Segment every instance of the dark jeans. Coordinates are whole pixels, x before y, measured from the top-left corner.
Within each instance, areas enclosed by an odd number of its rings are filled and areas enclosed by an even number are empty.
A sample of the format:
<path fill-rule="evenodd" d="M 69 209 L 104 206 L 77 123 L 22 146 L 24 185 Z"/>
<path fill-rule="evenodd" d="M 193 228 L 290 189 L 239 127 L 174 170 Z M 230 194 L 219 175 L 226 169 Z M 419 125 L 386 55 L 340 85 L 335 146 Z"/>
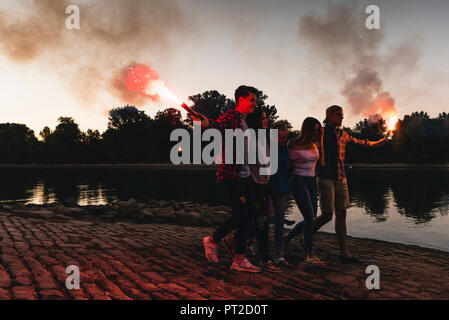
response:
<path fill-rule="evenodd" d="M 248 177 L 240 180 L 228 180 L 225 182 L 227 188 L 232 210 L 232 215 L 222 226 L 218 227 L 213 235 L 213 237 L 216 243 L 220 242 L 228 233 L 234 229 L 236 229 L 235 238 L 235 254 L 245 254 L 246 250 L 246 243 L 248 238 L 252 216 L 252 210 L 250 209 L 250 205 L 254 200 L 254 188 L 252 178 Z M 240 200 L 241 197 L 245 197 L 245 201 Z"/>
<path fill-rule="evenodd" d="M 284 234 L 285 212 L 285 201 L 286 197 L 285 193 L 271 192 L 268 197 L 269 204 L 274 215 L 275 227 L 274 231 L 276 252 L 279 253 L 283 251 L 283 238 Z"/>
<path fill-rule="evenodd" d="M 260 260 L 264 262 L 269 261 L 269 226 L 267 206 L 267 185 L 260 184 L 254 183 L 254 200 L 250 208 L 252 211 L 253 221 L 252 221 L 249 239 L 255 238 L 257 242 L 257 246 Z"/>
<path fill-rule="evenodd" d="M 305 219 L 296 225 L 289 233 L 288 237 L 291 239 L 298 234 L 303 232 L 306 245 L 308 252 L 313 251 L 313 233 L 314 233 L 317 211 L 317 189 L 315 177 L 308 177 L 296 175 L 293 175 L 291 182 L 290 181 L 291 190 L 299 209 Z"/>

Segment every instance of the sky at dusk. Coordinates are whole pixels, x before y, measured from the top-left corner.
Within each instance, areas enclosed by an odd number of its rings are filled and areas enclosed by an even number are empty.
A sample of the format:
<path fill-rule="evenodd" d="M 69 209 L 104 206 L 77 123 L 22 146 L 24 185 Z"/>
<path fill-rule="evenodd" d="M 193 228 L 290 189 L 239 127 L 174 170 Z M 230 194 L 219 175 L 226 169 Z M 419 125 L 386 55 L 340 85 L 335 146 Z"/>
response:
<path fill-rule="evenodd" d="M 129 102 L 118 96 L 111 84 L 122 68 L 134 62 L 147 64 L 156 70 L 174 93 L 187 102 L 188 96 L 215 89 L 232 99 L 235 88 L 242 84 L 253 85 L 269 96 L 268 103 L 276 106 L 280 118 L 289 120 L 297 130 L 305 117 L 310 116 L 323 120 L 326 107 L 339 103 L 345 110 L 344 126 L 352 126 L 369 112 L 370 99 L 376 101 L 376 95 L 393 104 L 400 117 L 411 112 L 424 110 L 434 117 L 444 111 L 449 113 L 449 0 L 412 1 L 340 1 L 248 0 L 230 1 L 208 0 L 102 0 L 54 1 L 2 0 L 0 6 L 0 123 L 24 123 L 38 134 L 46 124 L 53 130 L 60 116 L 72 116 L 84 132 L 89 128 L 103 131 L 107 125 L 107 114 L 110 109 L 125 105 Z M 67 30 L 65 8 L 71 4 L 78 5 L 81 11 L 81 30 Z M 377 5 L 380 9 L 380 30 L 367 30 L 365 25 L 367 5 Z M 146 101 L 138 107 L 153 117 L 159 111 L 174 105 L 168 101 Z"/>

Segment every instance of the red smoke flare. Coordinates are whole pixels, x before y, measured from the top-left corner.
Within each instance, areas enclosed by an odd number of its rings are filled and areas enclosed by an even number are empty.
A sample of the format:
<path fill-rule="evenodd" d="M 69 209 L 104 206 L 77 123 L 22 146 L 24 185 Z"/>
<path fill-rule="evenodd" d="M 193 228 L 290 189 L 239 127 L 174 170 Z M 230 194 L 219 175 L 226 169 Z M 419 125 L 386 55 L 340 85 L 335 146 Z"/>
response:
<path fill-rule="evenodd" d="M 123 100 L 128 103 L 140 104 L 144 104 L 147 98 L 156 102 L 162 99 L 168 101 L 173 102 L 185 109 L 190 114 L 194 115 L 197 114 L 172 92 L 168 88 L 165 82 L 161 80 L 157 71 L 146 65 L 142 64 L 133 63 L 122 69 L 117 77 L 113 80 L 112 85 L 116 92 L 115 93 Z"/>
<path fill-rule="evenodd" d="M 167 87 L 166 83 L 160 79 L 158 72 L 147 65 L 143 64 L 132 63 L 120 70 L 120 71 L 112 82 L 112 86 L 115 95 L 125 102 L 137 105 L 143 105 L 148 102 L 149 99 L 154 102 L 158 102 L 160 100 L 164 100 L 175 103 L 178 105 L 182 104 L 182 100 L 172 93 Z"/>
<path fill-rule="evenodd" d="M 158 94 L 151 95 L 147 94 L 146 90 L 151 82 L 155 80 L 160 80 L 160 76 L 157 72 L 146 65 L 140 64 L 132 64 L 127 67 L 128 71 L 126 77 L 124 81 L 126 89 L 130 91 L 135 92 L 143 96 L 147 96 L 154 101 L 156 101 L 160 98 Z"/>

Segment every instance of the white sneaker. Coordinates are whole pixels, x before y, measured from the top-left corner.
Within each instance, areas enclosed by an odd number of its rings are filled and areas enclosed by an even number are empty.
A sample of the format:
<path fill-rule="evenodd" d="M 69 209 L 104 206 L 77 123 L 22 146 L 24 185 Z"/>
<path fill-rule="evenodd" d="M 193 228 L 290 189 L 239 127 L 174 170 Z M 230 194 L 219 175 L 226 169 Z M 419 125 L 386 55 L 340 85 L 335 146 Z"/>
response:
<path fill-rule="evenodd" d="M 205 254 L 208 261 L 214 263 L 218 263 L 219 261 L 218 257 L 217 256 L 217 244 L 210 239 L 211 237 L 212 236 L 208 236 L 203 238 L 203 243 L 205 250 Z"/>
<path fill-rule="evenodd" d="M 235 258 L 231 266 L 231 270 L 241 271 L 248 272 L 253 272 L 255 273 L 260 272 L 263 270 L 260 268 L 255 266 L 249 262 L 247 258 L 244 258 L 244 259 L 238 262 Z"/>

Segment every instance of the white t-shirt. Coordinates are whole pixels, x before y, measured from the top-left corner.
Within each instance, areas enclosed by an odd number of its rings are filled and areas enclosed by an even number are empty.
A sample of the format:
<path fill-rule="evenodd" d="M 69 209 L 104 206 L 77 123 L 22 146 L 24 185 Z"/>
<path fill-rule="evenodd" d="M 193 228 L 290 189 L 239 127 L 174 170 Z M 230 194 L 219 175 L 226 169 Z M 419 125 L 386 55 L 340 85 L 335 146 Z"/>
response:
<path fill-rule="evenodd" d="M 240 178 L 245 178 L 250 176 L 251 175 L 250 168 L 248 164 L 248 148 L 249 144 L 248 137 L 245 137 L 244 140 L 244 161 L 245 163 L 241 165 L 240 176 Z M 242 119 L 243 132 L 246 132 L 244 131 L 248 130 L 248 126 L 245 120 L 246 119 Z"/>

